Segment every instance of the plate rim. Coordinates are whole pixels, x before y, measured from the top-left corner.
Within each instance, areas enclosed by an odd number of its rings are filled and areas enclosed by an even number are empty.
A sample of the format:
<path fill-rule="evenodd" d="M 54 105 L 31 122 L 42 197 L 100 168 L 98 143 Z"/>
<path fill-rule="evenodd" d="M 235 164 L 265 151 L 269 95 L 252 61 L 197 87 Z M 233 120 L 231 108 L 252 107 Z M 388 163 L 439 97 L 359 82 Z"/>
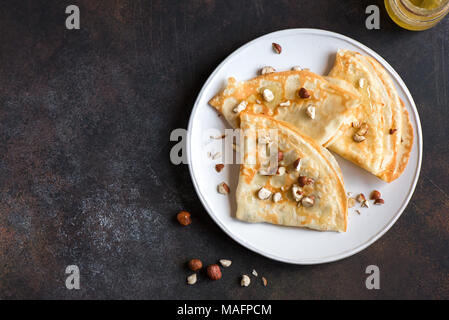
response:
<path fill-rule="evenodd" d="M 409 204 L 410 200 L 414 193 L 421 171 L 423 147 L 422 131 L 420 117 L 413 98 L 406 84 L 392 66 L 376 52 L 358 41 L 338 33 L 322 29 L 308 28 L 292 28 L 275 31 L 258 37 L 246 43 L 235 50 L 231 53 L 217 66 L 204 83 L 196 99 L 190 115 L 187 129 L 186 142 L 187 162 L 189 169 L 190 176 L 197 194 L 204 208 L 215 223 L 232 239 L 249 250 L 273 260 L 291 264 L 302 265 L 311 265 L 329 263 L 347 258 L 367 248 L 383 236 L 396 222 Z M 416 120 L 416 135 L 418 151 L 418 161 L 413 182 L 406 198 L 393 218 L 382 229 L 369 239 L 360 245 L 335 255 L 330 256 L 317 259 L 290 259 L 266 252 L 254 247 L 241 238 L 232 233 L 213 213 L 199 189 L 198 182 L 194 175 L 193 168 L 191 161 L 192 157 L 191 139 L 193 123 L 196 113 L 199 108 L 199 102 L 206 89 L 224 65 L 235 56 L 254 43 L 263 39 L 279 35 L 284 33 L 307 34 L 314 34 L 328 36 L 346 41 L 364 50 L 381 63 L 398 83 L 403 91 L 411 106 L 412 111 Z"/>

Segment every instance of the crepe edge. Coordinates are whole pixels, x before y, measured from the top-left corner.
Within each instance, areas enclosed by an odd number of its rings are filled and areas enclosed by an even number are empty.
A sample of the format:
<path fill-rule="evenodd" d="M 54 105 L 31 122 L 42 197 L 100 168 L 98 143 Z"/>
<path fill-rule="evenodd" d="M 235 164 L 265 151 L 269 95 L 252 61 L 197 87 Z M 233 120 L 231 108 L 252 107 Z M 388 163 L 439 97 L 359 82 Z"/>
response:
<path fill-rule="evenodd" d="M 370 62 L 374 65 L 376 70 L 383 76 L 379 78 L 385 86 L 390 89 L 393 90 L 397 97 L 400 104 L 401 130 L 401 140 L 410 142 L 404 145 L 400 142 L 395 153 L 394 163 L 392 163 L 392 167 L 379 174 L 378 177 L 389 183 L 395 180 L 401 176 L 407 166 L 412 151 L 414 136 L 414 131 L 411 123 L 409 114 L 402 99 L 399 96 L 396 88 L 390 76 L 382 65 L 375 59 L 371 57 L 367 57 Z"/>
<path fill-rule="evenodd" d="M 343 79 L 337 79 L 347 84 L 348 85 L 342 86 L 328 79 L 332 77 L 322 76 L 307 70 L 289 70 L 285 71 L 274 72 L 264 75 L 259 75 L 243 82 L 247 83 L 254 81 L 276 81 L 275 77 L 280 76 L 288 77 L 291 75 L 299 75 L 303 74 L 320 79 L 325 82 L 326 82 L 329 87 L 337 92 L 340 91 L 342 95 L 347 95 L 356 102 L 353 107 L 346 109 L 345 115 L 351 112 L 351 110 L 359 106 L 360 99 L 360 95 L 353 87 L 350 83 Z M 228 92 L 236 90 L 239 82 L 233 77 L 229 77 L 225 86 L 222 90 L 208 101 L 208 104 L 215 108 L 219 112 L 223 115 L 223 105 Z M 344 120 L 335 132 L 335 134 L 326 141 L 323 142 L 322 146 L 326 147 L 336 140 L 336 136 L 339 132 L 341 133 L 340 128 L 344 125 Z M 235 122 L 231 121 L 225 117 L 227 122 L 234 128 L 240 127 L 240 116 L 237 116 Z M 281 121 L 272 118 L 277 121 Z"/>

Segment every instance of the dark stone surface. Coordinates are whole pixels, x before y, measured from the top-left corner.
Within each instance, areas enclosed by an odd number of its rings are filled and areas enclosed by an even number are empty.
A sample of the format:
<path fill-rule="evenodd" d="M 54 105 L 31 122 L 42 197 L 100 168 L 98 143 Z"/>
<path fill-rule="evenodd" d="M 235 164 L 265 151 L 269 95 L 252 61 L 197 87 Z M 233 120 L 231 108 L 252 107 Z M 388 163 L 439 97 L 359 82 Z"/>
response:
<path fill-rule="evenodd" d="M 449 59 L 449 18 L 430 31 L 417 33 L 401 30 L 391 22 L 384 11 L 382 1 L 338 0 L 304 1 L 203 1 L 80 0 L 81 31 L 65 30 L 65 8 L 71 1 L 1 1 L 0 14 L 0 298 L 183 298 L 276 299 L 331 298 L 449 298 Z M 271 31 L 298 27 L 313 27 L 339 32 L 362 42 L 384 56 L 404 79 L 415 99 L 421 116 L 425 146 L 421 176 L 413 198 L 403 215 L 387 234 L 363 252 L 342 261 L 318 266 L 295 266 L 268 260 L 240 246 L 225 235 L 206 213 L 196 195 L 186 166 L 173 166 L 169 160 L 171 129 L 186 126 L 194 100 L 206 78 L 227 55 L 246 42 Z M 203 279 L 194 287 L 185 286 L 186 271 L 184 264 L 190 257 L 201 257 L 205 263 L 215 262 L 217 258 L 228 257 L 233 260 L 233 268 L 226 270 L 223 280 L 213 283 Z M 258 283 L 244 290 L 238 287 L 238 275 L 254 267 L 269 279 L 269 288 L 264 288 Z M 364 26 L 365 6 L 376 2 L 382 9 L 381 31 L 368 31 Z M 382 270 L 381 291 L 365 290 L 365 266 L 376 263 Z M 81 291 L 65 289 L 65 266 L 76 263 L 81 269 Z M 193 224 L 185 229 L 176 223 L 175 214 L 182 209 L 192 212 Z"/>

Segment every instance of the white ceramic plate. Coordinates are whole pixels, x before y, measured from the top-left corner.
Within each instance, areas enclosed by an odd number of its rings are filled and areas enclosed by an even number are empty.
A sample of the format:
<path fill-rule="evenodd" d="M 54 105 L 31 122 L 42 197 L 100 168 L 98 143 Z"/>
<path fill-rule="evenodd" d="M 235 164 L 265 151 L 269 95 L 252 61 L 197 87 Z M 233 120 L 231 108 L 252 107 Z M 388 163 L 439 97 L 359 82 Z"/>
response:
<path fill-rule="evenodd" d="M 335 261 L 352 255 L 364 249 L 382 236 L 397 220 L 407 205 L 413 193 L 420 171 L 422 152 L 422 133 L 418 114 L 413 100 L 406 86 L 399 76 L 388 63 L 372 50 L 354 40 L 336 33 L 313 29 L 290 29 L 269 34 L 256 39 L 239 48 L 222 62 L 211 75 L 204 85 L 195 103 L 188 126 L 187 149 L 190 171 L 195 188 L 202 203 L 212 218 L 229 236 L 242 245 L 266 257 L 285 262 L 299 264 L 315 264 Z M 257 224 L 244 223 L 233 218 L 236 207 L 235 200 L 235 192 L 238 181 L 239 165 L 229 165 L 220 173 L 215 172 L 214 164 L 223 161 L 219 159 L 213 160 L 207 156 L 208 152 L 214 153 L 221 150 L 221 140 L 213 140 L 209 138 L 214 129 L 218 135 L 226 128 L 230 128 L 223 118 L 217 116 L 217 112 L 208 104 L 208 100 L 216 94 L 225 84 L 228 77 L 232 76 L 239 80 L 246 80 L 255 76 L 260 68 L 267 65 L 275 67 L 278 71 L 289 70 L 292 66 L 299 65 L 323 76 L 329 71 L 333 64 L 336 52 L 341 48 L 352 50 L 374 57 L 388 70 L 409 112 L 415 135 L 414 144 L 408 165 L 402 176 L 392 183 L 388 184 L 349 162 L 337 156 L 336 158 L 341 167 L 345 182 L 346 190 L 355 193 L 363 192 L 366 196 L 375 189 L 381 192 L 385 201 L 384 206 L 372 206 L 368 209 L 355 207 L 349 210 L 347 233 L 319 232 L 305 229 L 277 226 L 263 223 Z M 231 193 L 228 197 L 217 193 L 216 185 L 225 180 L 231 188 Z M 282 45 L 282 55 L 275 54 L 272 49 L 273 41 Z M 355 209 L 359 209 L 363 214 L 355 214 Z"/>

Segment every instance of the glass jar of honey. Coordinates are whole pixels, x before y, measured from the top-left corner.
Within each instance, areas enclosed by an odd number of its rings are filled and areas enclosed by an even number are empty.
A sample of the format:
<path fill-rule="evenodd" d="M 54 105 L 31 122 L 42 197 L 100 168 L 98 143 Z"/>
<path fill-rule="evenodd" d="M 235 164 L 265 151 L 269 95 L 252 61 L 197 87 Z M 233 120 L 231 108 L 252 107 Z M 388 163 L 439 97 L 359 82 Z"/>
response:
<path fill-rule="evenodd" d="M 389 15 L 396 24 L 406 29 L 417 31 L 431 28 L 444 18 L 449 11 L 449 0 L 385 0 L 385 6 Z"/>

